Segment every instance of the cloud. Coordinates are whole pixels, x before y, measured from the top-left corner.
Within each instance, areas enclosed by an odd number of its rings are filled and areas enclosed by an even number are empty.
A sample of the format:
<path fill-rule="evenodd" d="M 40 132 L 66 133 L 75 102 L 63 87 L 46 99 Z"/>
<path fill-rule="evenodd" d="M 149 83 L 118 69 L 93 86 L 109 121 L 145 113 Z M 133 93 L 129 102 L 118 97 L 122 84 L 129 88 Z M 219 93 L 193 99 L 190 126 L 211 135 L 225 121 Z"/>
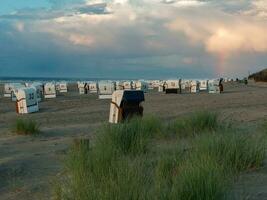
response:
<path fill-rule="evenodd" d="M 136 23 L 137 13 L 131 9 L 131 8 L 128 4 L 124 5 L 114 5 L 113 3 L 111 9 L 110 7 L 111 12 L 91 13 L 85 12 L 79 12 L 72 15 L 66 15 L 55 18 L 51 20 L 45 20 L 33 22 L 31 24 L 31 28 L 32 32 L 42 32 L 48 33 L 67 41 L 74 45 L 87 46 L 94 49 L 105 48 L 121 49 L 125 45 L 121 43 L 126 35 L 124 35 L 122 39 L 118 37 L 122 34 L 127 34 L 127 31 L 129 31 L 129 35 L 134 32 L 136 33 L 144 31 L 141 26 L 139 28 Z M 101 4 L 87 4 L 85 8 L 89 8 L 95 10 L 95 8 L 106 8 L 107 4 Z"/>
<path fill-rule="evenodd" d="M 98 3 L 94 4 L 76 4 L 70 7 L 67 7 L 63 9 L 56 8 L 52 9 L 42 8 L 26 8 L 18 10 L 15 12 L 9 14 L 1 15 L 0 16 L 0 20 L 26 20 L 30 21 L 45 20 L 53 19 L 66 16 L 73 16 L 81 14 L 94 15 L 96 15 L 109 14 L 106 3 Z"/>
<path fill-rule="evenodd" d="M 234 25 L 222 28 L 218 27 L 217 31 L 213 32 L 210 36 L 206 41 L 206 48 L 209 52 L 223 54 L 227 55 L 236 52 L 267 52 L 267 36 L 266 34 L 267 28 L 262 25 L 264 24 L 257 24 L 253 23 L 241 22 L 238 27 Z"/>
<path fill-rule="evenodd" d="M 225 72 L 229 73 L 231 71 L 243 71 L 246 65 L 238 65 L 234 66 L 230 63 L 237 63 L 234 59 L 241 59 L 240 55 L 248 56 L 247 54 L 257 55 L 266 54 L 267 50 L 267 33 L 266 21 L 263 19 L 255 19 L 252 17 L 245 16 L 242 12 L 238 14 L 227 13 L 219 10 L 208 12 L 202 11 L 196 11 L 193 17 L 185 12 L 180 13 L 180 16 L 165 26 L 170 30 L 177 33 L 177 38 L 179 38 L 181 33 L 185 35 L 191 47 L 202 46 L 204 51 L 211 55 L 217 56 L 217 63 L 215 64 L 215 68 L 218 74 L 224 74 Z"/>
<path fill-rule="evenodd" d="M 68 6 L 70 5 L 81 4 L 85 2 L 85 0 L 48 0 L 52 5 L 54 8 L 59 8 L 66 7 L 66 5 Z"/>
<path fill-rule="evenodd" d="M 33 8 L 35 9 L 29 8 L 23 8 L 25 9 L 16 10 L 18 11 L 9 14 L 1 15 L 0 16 L 0 20 L 36 20 L 51 19 L 58 16 L 64 15 L 64 12 L 60 11 L 54 11 L 56 10 L 50 11 L 44 8 Z"/>
<path fill-rule="evenodd" d="M 244 11 L 243 10 L 243 14 L 252 16 L 260 18 L 264 18 L 267 19 L 267 1 L 265 0 L 255 0 L 251 2 L 250 8 Z"/>
<path fill-rule="evenodd" d="M 108 12 L 106 8 L 107 8 L 107 4 L 105 3 L 95 3 L 97 4 L 84 5 L 78 6 L 74 9 L 77 11 L 82 14 L 107 14 Z"/>
<path fill-rule="evenodd" d="M 60 70 L 85 74 L 92 71 L 99 75 L 108 72 L 112 74 L 121 73 L 129 74 L 129 72 L 153 74 L 169 76 L 178 73 L 182 75 L 196 75 L 211 76 L 213 72 L 217 70 L 216 75 L 233 67 L 238 71 L 250 67 L 241 61 L 243 55 L 260 56 L 259 64 L 263 63 L 264 58 L 260 55 L 267 52 L 266 21 L 258 16 L 259 11 L 264 9 L 264 4 L 254 1 L 242 0 L 238 1 L 232 0 L 226 1 L 210 0 L 99 0 L 60 0 L 51 0 L 52 8 L 22 9 L 10 14 L 0 16 L 0 24 L 9 24 L 10 28 L 2 29 L 3 36 L 0 41 L 8 41 L 5 50 L 6 57 L 13 52 L 21 55 L 16 64 L 23 63 L 23 66 L 38 66 L 46 65 L 48 74 L 50 70 Z M 40 53 L 34 53 L 35 58 L 31 58 L 32 52 L 24 52 L 20 50 L 27 49 Z M 222 69 L 216 70 L 218 65 Z"/>
<path fill-rule="evenodd" d="M 188 37 L 192 44 L 200 43 L 204 45 L 207 52 L 217 54 L 223 54 L 229 56 L 235 53 L 242 52 L 267 52 L 267 34 L 266 36 L 267 28 L 264 21 L 256 21 L 251 19 L 243 18 L 239 16 L 217 14 L 217 18 L 208 19 L 204 16 L 200 17 L 196 20 L 195 18 L 187 17 L 180 17 L 175 20 L 166 26 L 171 30 L 181 32 L 185 34 Z"/>
<path fill-rule="evenodd" d="M 15 29 L 20 32 L 23 32 L 25 27 L 23 22 L 18 22 L 16 23 L 15 24 Z"/>
<path fill-rule="evenodd" d="M 197 7 L 202 6 L 206 4 L 207 3 L 203 1 L 193 0 L 175 0 L 177 1 L 173 0 L 166 0 L 162 1 L 163 3 L 170 4 L 174 6 L 182 8 L 189 7 Z"/>
<path fill-rule="evenodd" d="M 182 59 L 183 63 L 188 64 L 193 64 L 194 63 L 194 59 L 191 57 L 185 57 L 184 59 L 183 57 L 183 61 Z"/>

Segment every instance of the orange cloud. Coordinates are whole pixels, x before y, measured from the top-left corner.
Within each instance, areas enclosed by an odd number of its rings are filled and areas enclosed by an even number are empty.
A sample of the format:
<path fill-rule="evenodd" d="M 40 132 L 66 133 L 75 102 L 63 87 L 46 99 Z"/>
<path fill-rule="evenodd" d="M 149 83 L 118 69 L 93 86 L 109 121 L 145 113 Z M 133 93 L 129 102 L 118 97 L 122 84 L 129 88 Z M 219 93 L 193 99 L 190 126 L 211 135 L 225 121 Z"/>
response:
<path fill-rule="evenodd" d="M 242 23 L 234 27 L 220 28 L 215 32 L 208 37 L 205 42 L 206 48 L 209 52 L 216 53 L 221 53 L 230 54 L 236 52 L 267 52 L 267 28 L 260 25 L 255 25 L 247 23 Z"/>
<path fill-rule="evenodd" d="M 92 45 L 94 41 L 93 38 L 92 38 L 88 36 L 77 34 L 70 34 L 68 38 L 70 42 L 71 42 L 76 45 L 87 46 L 88 46 Z"/>
<path fill-rule="evenodd" d="M 232 16 L 235 19 L 230 22 L 226 20 L 220 19 L 209 20 L 205 19 L 201 20 L 196 20 L 188 18 L 180 18 L 174 21 L 166 26 L 171 30 L 181 32 L 185 34 L 189 39 L 192 44 L 198 43 L 202 43 L 204 45 L 207 52 L 217 54 L 219 55 L 224 54 L 225 56 L 229 56 L 234 53 L 243 52 L 267 52 L 267 28 L 265 23 L 261 21 L 247 21 L 244 19 L 236 19 L 236 17 Z"/>
<path fill-rule="evenodd" d="M 170 30 L 182 33 L 187 37 L 189 42 L 192 46 L 202 44 L 205 50 L 205 51 L 217 57 L 217 63 L 215 67 L 216 75 L 222 75 L 226 73 L 232 66 L 227 62 L 237 54 L 248 53 L 262 53 L 267 52 L 267 29 L 266 22 L 262 19 L 255 19 L 246 17 L 242 15 L 221 15 L 217 13 L 219 15 L 214 15 L 213 18 L 203 17 L 198 17 L 196 16 L 193 18 L 186 16 L 180 17 L 166 25 Z"/>
<path fill-rule="evenodd" d="M 15 29 L 20 32 L 23 32 L 25 28 L 25 26 L 23 22 L 19 22 L 15 23 Z"/>

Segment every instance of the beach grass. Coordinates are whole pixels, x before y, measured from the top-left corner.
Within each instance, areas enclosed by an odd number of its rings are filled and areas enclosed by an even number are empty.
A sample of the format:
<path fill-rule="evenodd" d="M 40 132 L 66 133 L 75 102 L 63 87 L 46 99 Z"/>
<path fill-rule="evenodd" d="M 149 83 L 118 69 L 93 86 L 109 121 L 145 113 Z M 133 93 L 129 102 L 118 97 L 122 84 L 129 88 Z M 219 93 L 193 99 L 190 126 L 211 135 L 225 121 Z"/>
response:
<path fill-rule="evenodd" d="M 233 128 L 229 129 L 222 126 L 217 113 L 201 112 L 169 122 L 163 122 L 155 117 L 135 118 L 122 124 L 112 125 L 108 124 L 104 125 L 98 130 L 95 141 L 75 142 L 68 154 L 65 163 L 65 171 L 58 178 L 59 183 L 55 189 L 55 198 L 59 200 L 75 199 L 80 200 L 101 199 L 114 199 L 118 200 L 131 199 L 175 199 L 186 200 L 227 199 L 231 186 L 240 172 L 257 169 L 262 166 L 265 155 L 265 134 L 259 134 L 243 133 Z M 171 135 L 172 144 L 166 150 L 160 146 L 171 138 L 161 137 L 165 135 Z M 187 142 L 186 149 L 183 142 Z M 182 124 L 177 125 L 177 121 Z"/>
<path fill-rule="evenodd" d="M 35 135 L 39 133 L 40 133 L 40 129 L 39 126 L 36 121 L 31 120 L 27 119 L 17 119 L 15 125 L 15 131 L 17 135 Z"/>

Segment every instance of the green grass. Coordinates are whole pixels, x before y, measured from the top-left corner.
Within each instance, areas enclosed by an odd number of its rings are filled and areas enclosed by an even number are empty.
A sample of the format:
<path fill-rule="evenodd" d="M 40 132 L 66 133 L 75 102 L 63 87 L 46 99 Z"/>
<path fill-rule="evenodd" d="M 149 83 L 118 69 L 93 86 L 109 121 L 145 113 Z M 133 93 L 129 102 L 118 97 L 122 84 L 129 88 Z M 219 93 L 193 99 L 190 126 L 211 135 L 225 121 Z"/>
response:
<path fill-rule="evenodd" d="M 130 121 L 121 124 L 111 125 L 105 125 L 98 133 L 99 137 L 98 137 L 96 142 L 98 147 L 103 146 L 103 150 L 106 147 L 111 148 L 110 151 L 112 152 L 116 151 L 117 153 L 121 153 L 125 155 L 129 154 L 134 155 L 145 153 L 147 152 L 149 144 L 152 138 L 156 137 L 161 134 L 162 126 L 161 121 L 154 117 L 145 117 L 144 119 L 138 118 L 134 118 Z"/>
<path fill-rule="evenodd" d="M 30 120 L 17 119 L 15 126 L 15 130 L 16 134 L 21 135 L 35 135 L 39 133 L 40 133 L 39 125 L 34 121 Z"/>
<path fill-rule="evenodd" d="M 228 171 L 239 172 L 246 170 L 258 168 L 262 165 L 265 155 L 265 136 L 254 134 L 245 134 L 234 132 L 230 132 L 226 133 L 219 133 L 211 135 L 205 135 L 201 136 L 195 140 L 195 150 L 198 155 L 204 155 L 202 154 L 208 155 L 213 158 L 221 165 L 225 167 Z"/>
<path fill-rule="evenodd" d="M 155 117 L 135 118 L 122 124 L 114 125 L 105 125 L 98 132 L 95 140 L 89 144 L 88 140 L 75 141 L 66 159 L 65 169 L 55 187 L 55 200 L 66 200 L 71 199 L 82 200 L 114 199 L 118 200 L 133 199 L 157 199 L 200 200 L 225 199 L 228 194 L 236 176 L 241 172 L 258 168 L 262 165 L 265 154 L 265 136 L 239 132 L 238 130 L 226 128 L 220 125 L 217 114 L 211 113 L 197 113 L 188 117 L 175 121 L 183 121 L 182 126 L 175 130 L 182 131 L 188 134 L 183 135 L 170 132 L 176 129 L 170 128 L 170 123 L 164 123 Z M 167 149 L 162 148 L 162 143 L 170 140 L 174 140 Z M 166 135 L 172 135 L 172 138 L 165 138 Z M 187 145 L 182 144 L 186 141 Z"/>
<path fill-rule="evenodd" d="M 188 159 L 178 168 L 177 172 L 179 175 L 175 177 L 174 185 L 172 189 L 172 199 L 191 200 L 215 200 L 224 199 L 226 195 L 227 189 L 227 179 L 223 169 L 215 160 L 204 154 L 200 156 L 192 156 Z"/>
<path fill-rule="evenodd" d="M 199 112 L 197 112 L 190 115 L 184 118 L 177 119 L 170 123 L 168 127 L 170 131 L 177 135 L 181 137 L 192 137 L 207 131 L 211 132 L 215 131 L 219 128 L 221 127 L 218 118 L 218 114 L 213 112 L 203 111 Z"/>
<path fill-rule="evenodd" d="M 109 152 L 109 147 L 106 150 L 101 147 L 96 146 L 92 149 L 88 149 L 88 146 L 83 143 L 79 148 L 73 147 L 70 152 L 69 157 L 66 163 L 66 171 L 71 178 L 67 181 L 63 181 L 66 190 L 57 188 L 57 198 L 60 199 L 102 199 L 148 199 L 146 196 L 151 182 L 151 177 L 149 170 L 149 166 L 146 164 L 145 159 L 139 159 L 135 158 L 131 159 L 118 154 L 115 152 Z"/>

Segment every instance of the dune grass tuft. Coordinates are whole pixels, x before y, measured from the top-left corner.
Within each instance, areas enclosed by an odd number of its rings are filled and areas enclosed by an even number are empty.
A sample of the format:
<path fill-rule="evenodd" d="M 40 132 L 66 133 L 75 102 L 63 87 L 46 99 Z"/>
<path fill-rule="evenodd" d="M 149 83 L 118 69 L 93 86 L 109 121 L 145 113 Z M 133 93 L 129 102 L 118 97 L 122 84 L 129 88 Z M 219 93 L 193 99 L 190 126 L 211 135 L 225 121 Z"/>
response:
<path fill-rule="evenodd" d="M 211 132 L 215 131 L 220 127 L 217 113 L 205 111 L 200 111 L 202 112 L 197 112 L 190 115 L 184 118 L 182 118 L 175 120 L 169 124 L 169 131 L 173 132 L 177 135 L 181 137 L 190 137 L 195 136 L 204 132 Z"/>
<path fill-rule="evenodd" d="M 17 119 L 16 122 L 15 126 L 15 130 L 16 134 L 21 135 L 35 135 L 39 133 L 40 133 L 39 125 L 34 121 L 33 120 L 29 120 Z"/>
<path fill-rule="evenodd" d="M 211 135 L 205 135 L 201 136 L 195 140 L 195 148 L 196 154 L 201 155 L 205 154 L 213 158 L 221 165 L 225 167 L 229 171 L 236 173 L 246 170 L 257 168 L 261 166 L 263 162 L 265 155 L 265 136 L 259 135 L 254 135 L 250 134 L 250 135 L 233 132 L 226 133 L 219 133 Z"/>
<path fill-rule="evenodd" d="M 217 200 L 224 199 L 227 191 L 228 187 L 227 179 L 222 167 L 213 159 L 206 155 L 202 155 L 201 157 L 197 156 L 192 156 L 188 159 L 178 168 L 177 172 L 179 175 L 175 177 L 174 184 L 172 188 L 172 199 L 189 200 Z"/>
<path fill-rule="evenodd" d="M 103 146 L 104 149 L 106 147 L 113 148 L 109 151 L 117 151 L 126 155 L 128 154 L 135 155 L 144 153 L 148 150 L 148 146 L 150 142 L 150 139 L 155 137 L 161 134 L 162 130 L 162 125 L 159 119 L 152 117 L 145 117 L 144 119 L 138 118 L 134 118 L 126 122 L 121 124 L 111 125 L 107 125 L 102 128 L 98 133 L 102 137 L 98 137 L 96 142 L 98 147 Z"/>
<path fill-rule="evenodd" d="M 66 167 L 58 185 L 55 190 L 56 194 L 56 199 L 61 200 L 73 199 L 82 200 L 114 199 L 118 200 L 131 199 L 159 199 L 200 200 L 225 199 L 229 192 L 229 188 L 234 181 L 233 177 L 237 176 L 240 172 L 260 167 L 263 163 L 265 155 L 265 145 L 263 136 L 259 136 L 245 133 L 241 133 L 235 130 L 227 131 L 219 125 L 217 114 L 211 113 L 198 113 L 190 117 L 183 119 L 182 128 L 179 127 L 179 131 L 183 130 L 188 131 L 191 137 L 181 139 L 178 133 L 174 138 L 175 144 L 166 149 L 158 147 L 165 138 L 161 136 L 171 128 L 155 117 L 135 118 L 122 124 L 112 125 L 105 125 L 99 130 L 95 140 L 90 145 L 88 140 L 76 141 L 68 154 L 66 161 Z M 187 141 L 187 145 L 183 145 L 183 141 Z"/>
<path fill-rule="evenodd" d="M 151 182 L 151 177 L 149 168 L 144 159 L 135 158 L 131 159 L 115 152 L 110 151 L 109 147 L 106 149 L 102 146 L 95 145 L 91 150 L 85 143 L 80 143 L 79 148 L 73 147 L 72 148 L 66 163 L 66 171 L 68 174 L 68 181 L 63 181 L 68 191 L 57 188 L 57 199 L 78 199 L 82 200 L 99 199 L 147 199 L 149 189 Z"/>

